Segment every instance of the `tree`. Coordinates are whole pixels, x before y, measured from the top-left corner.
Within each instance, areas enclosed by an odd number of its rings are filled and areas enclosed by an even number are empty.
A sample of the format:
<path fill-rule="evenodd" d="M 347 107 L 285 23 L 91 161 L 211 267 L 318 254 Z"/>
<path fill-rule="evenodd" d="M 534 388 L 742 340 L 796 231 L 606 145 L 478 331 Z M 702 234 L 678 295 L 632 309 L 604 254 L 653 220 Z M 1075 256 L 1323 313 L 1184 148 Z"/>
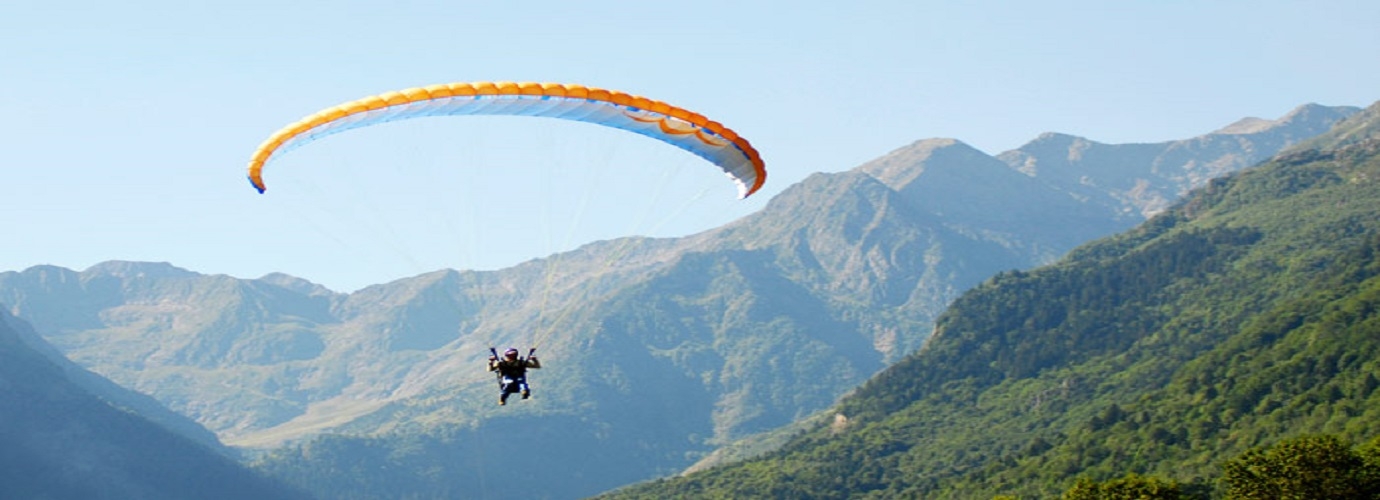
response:
<path fill-rule="evenodd" d="M 1180 500 L 1185 498 L 1178 483 L 1173 481 L 1138 475 L 1133 473 L 1118 479 L 1101 482 L 1096 482 L 1085 477 L 1079 478 L 1073 486 L 1062 495 L 1063 500 Z"/>
<path fill-rule="evenodd" d="M 1271 447 L 1262 447 L 1249 450 L 1224 464 L 1223 480 L 1226 485 L 1229 499 L 1252 500 L 1306 500 L 1327 498 L 1344 499 L 1380 499 L 1380 463 L 1366 459 L 1373 454 L 1364 455 L 1353 450 L 1350 444 L 1338 437 L 1329 435 L 1299 437 L 1280 442 Z"/>

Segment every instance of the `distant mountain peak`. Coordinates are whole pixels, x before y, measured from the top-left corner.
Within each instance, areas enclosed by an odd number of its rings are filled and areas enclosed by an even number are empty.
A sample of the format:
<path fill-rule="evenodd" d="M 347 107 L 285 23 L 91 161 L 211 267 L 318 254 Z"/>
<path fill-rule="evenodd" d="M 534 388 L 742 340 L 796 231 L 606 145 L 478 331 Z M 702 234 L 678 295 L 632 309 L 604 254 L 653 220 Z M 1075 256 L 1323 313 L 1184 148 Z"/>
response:
<path fill-rule="evenodd" d="M 869 175 L 895 190 L 901 190 L 921 176 L 930 168 L 949 166 L 963 166 L 978 165 L 992 160 L 986 154 L 956 139 L 944 138 L 933 138 L 918 141 L 897 149 L 879 158 L 859 166 L 855 170 Z"/>
<path fill-rule="evenodd" d="M 91 266 L 85 270 L 84 274 L 105 275 L 123 278 L 148 277 L 164 278 L 173 277 L 189 277 L 198 276 L 199 274 L 173 265 L 167 262 L 141 262 L 119 261 L 107 261 Z"/>
<path fill-rule="evenodd" d="M 1086 141 L 1087 139 L 1082 137 L 1064 133 L 1054 132 L 1045 132 L 1040 134 L 1033 140 L 1028 143 L 1033 144 L 1054 143 L 1063 144 L 1079 141 Z"/>
<path fill-rule="evenodd" d="M 1044 132 L 1018 149 L 999 154 L 996 158 L 1005 158 L 1017 154 L 1024 154 L 1030 156 L 1044 154 L 1059 156 L 1076 156 L 1076 152 L 1086 149 L 1097 143 L 1084 137 L 1054 132 Z M 1018 166 L 1013 164 L 1012 167 L 1027 175 L 1034 176 L 1036 172 L 1033 165 Z"/>
<path fill-rule="evenodd" d="M 1247 117 L 1241 119 L 1218 130 L 1212 133 L 1227 135 L 1241 135 L 1257 133 L 1267 130 L 1278 123 L 1276 120 L 1268 120 L 1256 117 Z"/>
<path fill-rule="evenodd" d="M 1297 107 L 1278 119 L 1271 120 L 1254 117 L 1246 117 L 1213 132 L 1211 134 L 1226 135 L 1241 135 L 1262 133 L 1274 128 L 1289 126 L 1296 123 L 1317 121 L 1322 116 L 1346 115 L 1355 112 L 1357 108 L 1347 107 L 1330 107 L 1312 103 L 1308 103 Z"/>
<path fill-rule="evenodd" d="M 915 141 L 905 149 L 921 149 L 931 151 L 962 144 L 959 140 L 952 138 L 929 138 Z"/>
<path fill-rule="evenodd" d="M 321 285 L 312 282 L 305 279 L 278 272 L 273 272 L 260 277 L 258 281 L 308 295 L 323 294 L 333 294 L 334 292 Z"/>
<path fill-rule="evenodd" d="M 1304 149 L 1333 149 L 1363 141 L 1380 137 L 1380 100 L 1366 108 L 1354 112 L 1338 123 L 1328 131 L 1295 146 L 1293 150 Z"/>

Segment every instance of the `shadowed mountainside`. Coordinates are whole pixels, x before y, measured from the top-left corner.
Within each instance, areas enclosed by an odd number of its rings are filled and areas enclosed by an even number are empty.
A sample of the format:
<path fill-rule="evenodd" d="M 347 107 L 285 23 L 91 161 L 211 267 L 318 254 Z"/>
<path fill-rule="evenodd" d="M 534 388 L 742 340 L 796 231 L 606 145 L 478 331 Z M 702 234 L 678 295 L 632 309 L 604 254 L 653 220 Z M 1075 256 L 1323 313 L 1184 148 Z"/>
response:
<path fill-rule="evenodd" d="M 0 311 L 0 498 L 96 499 L 151 499 L 220 498 L 307 499 L 308 495 L 254 473 L 215 448 L 173 432 L 129 409 L 99 398 L 83 387 L 98 377 L 52 360 L 33 345 L 35 336 L 22 321 Z M 203 428 L 198 435 L 210 435 Z"/>

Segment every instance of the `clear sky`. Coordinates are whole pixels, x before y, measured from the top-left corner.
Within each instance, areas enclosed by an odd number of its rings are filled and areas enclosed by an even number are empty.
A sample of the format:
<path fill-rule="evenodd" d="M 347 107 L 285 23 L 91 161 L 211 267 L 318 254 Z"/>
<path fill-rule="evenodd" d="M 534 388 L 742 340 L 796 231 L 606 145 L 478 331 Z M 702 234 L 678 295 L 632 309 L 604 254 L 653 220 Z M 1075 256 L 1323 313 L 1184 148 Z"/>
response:
<path fill-rule="evenodd" d="M 77 2 L 12 2 L 0 7 L 0 259 L 0 272 L 50 264 L 80 270 L 106 260 L 168 262 L 195 272 L 252 278 L 279 271 L 346 292 L 439 269 L 498 269 L 602 239 L 633 235 L 676 236 L 710 229 L 760 209 L 771 197 L 812 173 L 842 171 L 922 138 L 952 137 L 992 154 L 1016 148 L 1043 132 L 1063 132 L 1106 143 L 1154 142 L 1199 136 L 1247 116 L 1276 119 L 1302 103 L 1366 106 L 1380 99 L 1380 1 L 1262 1 L 752 2 L 748 0 L 531 2 L 242 0 Z M 391 90 L 438 83 L 492 80 L 565 82 L 622 90 L 697 111 L 741 133 L 763 154 L 770 175 L 764 190 L 749 200 L 736 200 L 734 186 L 711 165 L 678 149 L 626 132 L 546 119 L 465 117 L 425 118 L 351 131 L 312 143 L 270 164 L 264 173 L 269 190 L 261 196 L 243 179 L 250 154 L 273 131 L 321 108 Z"/>

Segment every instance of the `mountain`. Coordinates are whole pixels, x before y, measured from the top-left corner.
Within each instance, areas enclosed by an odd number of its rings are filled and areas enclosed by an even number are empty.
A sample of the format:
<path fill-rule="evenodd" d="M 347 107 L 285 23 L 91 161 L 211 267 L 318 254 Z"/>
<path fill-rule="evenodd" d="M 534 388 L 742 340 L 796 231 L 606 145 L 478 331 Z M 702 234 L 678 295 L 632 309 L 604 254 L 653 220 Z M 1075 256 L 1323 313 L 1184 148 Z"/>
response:
<path fill-rule="evenodd" d="M 184 415 L 172 411 L 150 396 L 126 388 L 75 364 L 20 320 L 0 310 L 0 315 L 7 316 L 20 327 L 13 330 L 17 338 L 26 347 L 43 356 L 48 362 L 61 369 L 66 380 L 74 384 L 82 390 L 108 402 L 117 407 L 123 408 L 219 453 L 229 456 L 236 456 L 235 452 L 225 447 L 212 432 Z"/>
<path fill-rule="evenodd" d="M 19 319 L 0 312 L 0 498 L 91 499 L 154 499 L 221 498 L 306 499 L 308 495 L 248 470 L 215 449 L 158 425 L 126 407 L 117 406 L 85 389 L 94 375 L 77 373 L 72 367 L 59 365 L 31 345 L 37 336 Z"/>
<path fill-rule="evenodd" d="M 1007 164 L 1080 199 L 1110 211 L 1143 217 L 1131 219 L 1136 222 L 1160 212 L 1188 192 L 1212 179 L 1264 161 L 1286 147 L 1328 131 L 1334 123 L 1358 111 L 1351 107 L 1328 107 L 1309 103 L 1299 107 L 1277 120 L 1246 118 L 1212 133 L 1187 140 L 1155 144 L 1103 144 L 1068 135 L 1048 133 L 1014 151 L 997 156 Z"/>
<path fill-rule="evenodd" d="M 1223 461 L 1252 448 L 1312 434 L 1332 434 L 1357 442 L 1380 440 L 1380 228 L 1380 109 L 1379 103 L 1258 167 L 1214 181 L 1133 230 L 1080 247 L 1055 264 L 1028 271 L 1005 271 L 962 295 L 938 320 L 935 334 L 925 348 L 881 372 L 776 451 L 748 461 L 625 489 L 604 498 L 933 498 L 1056 498 L 1081 476 L 1103 481 L 1133 473 L 1168 478 L 1205 498 L 1213 494 Z"/>
<path fill-rule="evenodd" d="M 1150 209 L 1121 194 L 1121 180 L 1152 186 L 1170 196 L 1202 178 L 1161 173 L 1242 168 L 1357 111 L 1353 108 L 1305 106 L 1285 118 L 1193 139 L 1123 148 L 1081 141 L 1084 160 L 1038 140 L 1013 153 L 991 157 L 951 138 L 920 141 L 850 171 L 813 175 L 774 198 L 761 212 L 714 230 L 674 239 L 631 238 L 593 243 L 574 251 L 492 272 L 442 270 L 342 294 L 281 273 L 253 280 L 202 275 L 164 263 L 108 262 L 80 272 L 47 265 L 0 274 L 0 299 L 75 362 L 160 401 L 211 429 L 230 445 L 270 450 L 259 465 L 329 498 L 466 494 L 499 497 L 509 493 L 497 488 L 477 492 L 465 485 L 524 483 L 524 494 L 568 498 L 678 471 L 743 438 L 770 431 L 826 408 L 874 374 L 926 344 L 938 316 L 956 296 L 998 272 L 1049 263 L 1084 241 L 1131 227 Z M 491 378 L 480 368 L 489 346 L 537 346 L 546 366 L 534 375 L 535 399 L 497 409 Z M 542 450 L 524 455 L 522 468 L 501 467 L 500 449 Z"/>

